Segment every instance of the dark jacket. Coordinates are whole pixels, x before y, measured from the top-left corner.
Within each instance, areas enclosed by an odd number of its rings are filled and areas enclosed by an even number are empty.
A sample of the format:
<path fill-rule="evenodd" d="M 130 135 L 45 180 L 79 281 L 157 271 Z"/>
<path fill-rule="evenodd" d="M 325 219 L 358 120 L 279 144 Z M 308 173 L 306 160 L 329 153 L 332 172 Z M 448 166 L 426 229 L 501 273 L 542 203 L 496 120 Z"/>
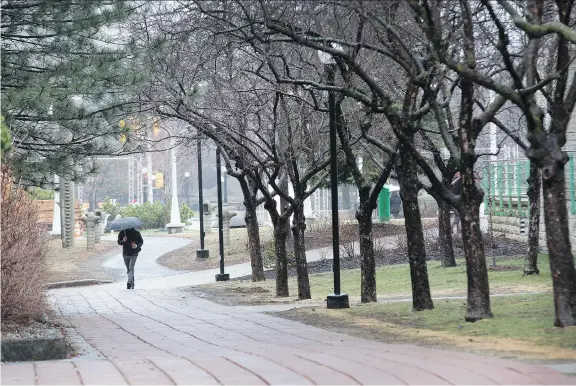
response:
<path fill-rule="evenodd" d="M 452 188 L 452 192 L 456 195 L 461 195 L 462 180 L 463 179 L 459 178 L 453 183 Z"/>
<path fill-rule="evenodd" d="M 118 235 L 118 244 L 123 246 L 123 255 L 130 256 L 137 255 L 141 250 L 143 244 L 143 240 L 141 234 L 137 230 L 133 229 L 127 229 L 119 232 Z M 136 243 L 137 247 L 136 249 L 132 248 L 132 242 Z M 126 235 L 128 241 L 124 242 L 123 239 Z"/>

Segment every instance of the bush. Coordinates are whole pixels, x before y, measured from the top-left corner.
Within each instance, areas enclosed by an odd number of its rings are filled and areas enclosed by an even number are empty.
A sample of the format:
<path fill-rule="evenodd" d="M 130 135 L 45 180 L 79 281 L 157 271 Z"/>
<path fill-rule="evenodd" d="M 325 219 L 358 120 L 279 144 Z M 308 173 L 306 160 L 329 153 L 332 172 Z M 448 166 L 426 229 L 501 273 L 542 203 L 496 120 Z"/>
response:
<path fill-rule="evenodd" d="M 111 200 L 107 200 L 103 205 L 102 207 L 102 211 L 110 215 L 108 221 L 113 221 L 120 212 L 120 208 L 119 205 Z"/>
<path fill-rule="evenodd" d="M 189 206 L 185 203 L 180 207 L 180 213 L 181 221 L 185 224 L 187 220 L 195 216 L 195 214 Z"/>
<path fill-rule="evenodd" d="M 29 190 L 29 193 L 34 200 L 50 200 L 54 199 L 55 194 L 54 190 L 47 190 L 35 187 Z"/>
<path fill-rule="evenodd" d="M 144 224 L 142 228 L 145 229 L 155 229 L 164 227 L 165 223 L 165 215 L 166 207 L 160 202 L 157 201 L 152 204 L 147 202 L 142 205 L 130 205 L 124 208 L 120 209 L 119 214 L 123 217 L 135 217 L 140 219 Z"/>
<path fill-rule="evenodd" d="M 37 214 L 30 198 L 25 191 L 14 185 L 8 168 L 4 165 L 1 170 L 0 178 L 2 203 L 1 208 L 1 292 L 1 298 L 2 306 L 1 311 L 2 323 L 11 322 L 20 324 L 25 323 L 32 318 L 39 319 L 48 309 L 46 295 L 46 264 L 47 240 L 45 234 L 37 225 Z"/>

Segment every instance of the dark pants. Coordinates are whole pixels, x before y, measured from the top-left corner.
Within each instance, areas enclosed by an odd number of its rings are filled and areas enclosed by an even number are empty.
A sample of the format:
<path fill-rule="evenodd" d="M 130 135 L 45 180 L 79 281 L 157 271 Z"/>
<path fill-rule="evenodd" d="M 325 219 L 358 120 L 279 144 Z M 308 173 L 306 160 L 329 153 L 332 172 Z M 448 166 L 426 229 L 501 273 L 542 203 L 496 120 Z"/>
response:
<path fill-rule="evenodd" d="M 136 254 L 131 256 L 123 255 L 124 261 L 127 269 L 128 279 L 128 283 L 130 283 L 133 287 L 134 285 L 134 269 L 138 254 Z"/>

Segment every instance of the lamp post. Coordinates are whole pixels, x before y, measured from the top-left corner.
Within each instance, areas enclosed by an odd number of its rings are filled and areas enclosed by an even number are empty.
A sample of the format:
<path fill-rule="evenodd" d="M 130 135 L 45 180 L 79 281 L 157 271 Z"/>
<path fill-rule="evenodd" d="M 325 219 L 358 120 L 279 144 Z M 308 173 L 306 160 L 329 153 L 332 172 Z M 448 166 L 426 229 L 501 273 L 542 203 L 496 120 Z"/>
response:
<path fill-rule="evenodd" d="M 333 264 L 334 286 L 334 293 L 327 296 L 327 308 L 332 309 L 349 308 L 349 299 L 347 294 L 342 294 L 340 286 L 340 259 L 339 236 L 338 189 L 337 150 L 337 137 L 335 95 L 335 90 L 329 90 L 328 96 L 329 110 L 330 144 L 331 168 L 331 176 L 330 174 L 331 186 L 332 216 L 333 246 Z M 318 51 L 318 55 L 320 60 L 324 65 L 328 85 L 334 85 L 335 77 L 336 65 L 333 56 L 322 51 Z"/>
<path fill-rule="evenodd" d="M 176 145 L 176 141 L 174 138 L 172 142 L 171 157 L 171 172 L 172 176 L 171 180 L 172 184 L 171 212 L 170 217 L 170 223 L 166 225 L 169 234 L 178 233 L 182 233 L 184 224 L 182 224 L 180 217 L 180 210 L 178 201 L 177 180 L 177 168 Z"/>
<path fill-rule="evenodd" d="M 220 146 L 217 146 L 216 153 L 217 184 L 218 212 L 219 243 L 220 261 L 220 273 L 216 275 L 216 281 L 227 281 L 230 279 L 229 274 L 224 273 L 224 250 L 223 227 L 223 214 L 222 191 L 222 174 L 221 161 Z"/>
<path fill-rule="evenodd" d="M 198 175 L 198 190 L 199 202 L 200 236 L 200 249 L 197 250 L 197 258 L 209 258 L 209 250 L 205 249 L 205 241 L 204 222 L 203 199 L 202 172 L 202 157 L 201 140 L 200 133 L 197 133 L 197 153 Z"/>

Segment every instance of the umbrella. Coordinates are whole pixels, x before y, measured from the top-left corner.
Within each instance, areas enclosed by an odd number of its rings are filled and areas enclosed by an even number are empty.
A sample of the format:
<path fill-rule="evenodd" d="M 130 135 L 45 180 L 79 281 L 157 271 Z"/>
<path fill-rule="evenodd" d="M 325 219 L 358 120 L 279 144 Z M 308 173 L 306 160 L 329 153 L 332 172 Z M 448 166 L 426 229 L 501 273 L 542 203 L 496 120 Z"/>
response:
<path fill-rule="evenodd" d="M 138 228 L 142 226 L 143 226 L 143 222 L 139 219 L 134 217 L 121 217 L 123 218 L 118 218 L 113 221 L 110 226 L 110 230 L 122 230 L 130 228 Z"/>

